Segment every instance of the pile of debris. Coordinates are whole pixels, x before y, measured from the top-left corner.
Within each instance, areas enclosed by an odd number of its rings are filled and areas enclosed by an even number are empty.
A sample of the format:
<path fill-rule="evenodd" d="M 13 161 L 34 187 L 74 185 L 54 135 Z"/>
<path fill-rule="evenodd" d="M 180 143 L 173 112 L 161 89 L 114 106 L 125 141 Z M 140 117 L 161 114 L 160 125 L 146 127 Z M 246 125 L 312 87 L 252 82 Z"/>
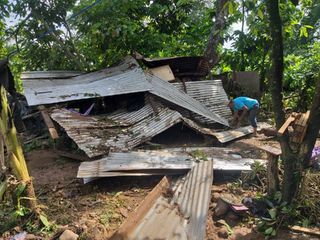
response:
<path fill-rule="evenodd" d="M 178 237 L 184 239 L 204 239 L 205 224 L 210 198 L 210 189 L 213 179 L 213 169 L 234 170 L 249 170 L 254 160 L 244 158 L 232 149 L 208 147 L 191 147 L 183 146 L 158 150 L 141 149 L 142 146 L 159 145 L 152 143 L 152 139 L 176 125 L 180 124 L 202 136 L 216 139 L 219 143 L 225 143 L 246 135 L 252 133 L 252 127 L 243 127 L 230 130 L 228 122 L 231 117 L 231 112 L 226 103 L 228 99 L 220 80 L 191 81 L 205 76 L 197 67 L 202 58 L 191 58 L 142 59 L 142 63 L 151 68 L 144 71 L 135 58 L 128 57 L 117 66 L 90 73 L 64 71 L 26 72 L 22 74 L 25 97 L 29 105 L 38 110 L 24 117 L 25 122 L 38 112 L 40 112 L 52 138 L 57 139 L 60 133 L 56 126 L 62 129 L 87 156 L 88 161 L 82 162 L 78 171 L 78 177 L 87 180 L 100 177 L 158 175 L 181 175 L 177 177 L 165 177 L 114 235 L 114 239 L 155 239 Z M 163 232 L 157 230 L 160 221 L 168 227 L 162 226 Z"/>

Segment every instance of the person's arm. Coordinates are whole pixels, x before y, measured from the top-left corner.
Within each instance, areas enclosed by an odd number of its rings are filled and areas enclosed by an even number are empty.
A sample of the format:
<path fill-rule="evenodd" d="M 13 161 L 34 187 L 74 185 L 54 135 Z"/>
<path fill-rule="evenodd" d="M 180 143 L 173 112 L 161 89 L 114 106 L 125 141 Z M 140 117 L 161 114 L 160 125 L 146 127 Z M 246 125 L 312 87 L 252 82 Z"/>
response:
<path fill-rule="evenodd" d="M 241 110 L 242 110 L 242 112 L 238 119 L 237 126 L 239 126 L 243 118 L 248 110 L 249 109 L 245 106 L 243 106 Z"/>
<path fill-rule="evenodd" d="M 234 111 L 232 120 L 232 124 L 235 126 L 237 125 L 239 117 L 239 111 Z"/>

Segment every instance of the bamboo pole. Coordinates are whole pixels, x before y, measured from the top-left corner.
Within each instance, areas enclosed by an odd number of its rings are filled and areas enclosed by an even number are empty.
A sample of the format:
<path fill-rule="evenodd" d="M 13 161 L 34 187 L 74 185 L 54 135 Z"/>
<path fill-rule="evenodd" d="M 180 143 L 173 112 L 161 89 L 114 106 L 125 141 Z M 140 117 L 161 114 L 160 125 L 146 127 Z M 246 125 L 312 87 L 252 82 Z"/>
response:
<path fill-rule="evenodd" d="M 29 175 L 27 167 L 22 148 L 17 136 L 17 132 L 13 120 L 12 113 L 8 104 L 7 97 L 7 93 L 4 87 L 1 85 L 0 94 L 1 103 L 0 107 L 1 111 L 0 116 L 0 131 L 4 139 L 5 145 L 7 146 L 7 150 L 9 157 L 9 161 L 13 170 L 15 176 L 19 180 L 26 185 L 26 194 L 29 208 L 35 213 L 38 214 L 40 213 L 39 209 L 37 205 L 35 194 L 32 182 L 32 180 Z"/>

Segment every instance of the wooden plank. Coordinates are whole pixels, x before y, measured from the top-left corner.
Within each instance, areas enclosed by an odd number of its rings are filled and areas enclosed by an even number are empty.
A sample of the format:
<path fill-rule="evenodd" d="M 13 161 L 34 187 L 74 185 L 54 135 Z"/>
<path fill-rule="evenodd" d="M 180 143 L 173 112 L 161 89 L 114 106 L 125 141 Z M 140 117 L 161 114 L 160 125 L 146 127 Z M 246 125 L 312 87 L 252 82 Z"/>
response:
<path fill-rule="evenodd" d="M 276 147 L 268 146 L 265 145 L 261 146 L 255 146 L 257 147 L 262 150 L 263 150 L 268 153 L 275 156 L 280 156 L 282 153 L 281 149 Z"/>
<path fill-rule="evenodd" d="M 307 111 L 304 115 L 304 120 L 302 124 L 303 124 L 304 128 L 302 132 L 301 137 L 299 140 L 299 142 L 302 142 L 303 141 L 306 134 L 307 128 L 308 128 L 308 124 L 310 113 L 310 111 Z"/>
<path fill-rule="evenodd" d="M 162 66 L 149 69 L 149 72 L 154 75 L 164 80 L 169 81 L 175 80 L 175 77 L 169 65 L 166 65 Z"/>
<path fill-rule="evenodd" d="M 308 122 L 310 114 L 310 113 L 309 109 L 304 115 L 304 120 L 302 124 L 304 126 L 306 126 Z"/>
<path fill-rule="evenodd" d="M 278 135 L 282 136 L 286 130 L 293 121 L 295 121 L 295 117 L 291 116 L 290 116 L 278 131 Z"/>
<path fill-rule="evenodd" d="M 314 229 L 308 228 L 297 226 L 292 226 L 288 228 L 293 231 L 300 232 L 311 235 L 319 236 L 320 238 L 320 230 L 318 229 Z"/>
<path fill-rule="evenodd" d="M 39 106 L 38 109 L 40 111 L 44 121 L 47 127 L 52 139 L 54 139 L 54 140 L 59 138 L 59 136 L 53 122 L 47 112 L 44 106 Z"/>
<path fill-rule="evenodd" d="M 166 192 L 170 185 L 168 179 L 165 175 L 162 179 L 145 198 L 139 205 L 128 217 L 122 224 L 118 230 L 112 235 L 110 239 L 113 240 L 117 240 L 128 239 L 128 235 L 142 218 L 143 218 L 159 197 Z"/>

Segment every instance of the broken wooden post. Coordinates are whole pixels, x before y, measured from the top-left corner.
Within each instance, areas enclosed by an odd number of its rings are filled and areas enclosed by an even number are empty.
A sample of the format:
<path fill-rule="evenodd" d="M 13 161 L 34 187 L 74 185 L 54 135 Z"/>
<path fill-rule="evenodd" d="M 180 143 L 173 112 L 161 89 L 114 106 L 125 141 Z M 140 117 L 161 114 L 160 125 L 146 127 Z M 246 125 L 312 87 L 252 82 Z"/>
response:
<path fill-rule="evenodd" d="M 59 138 L 58 134 L 53 122 L 47 112 L 44 106 L 39 106 L 38 109 L 40 112 L 47 127 L 49 132 L 52 139 L 54 140 Z"/>
<path fill-rule="evenodd" d="M 268 161 L 267 166 L 267 192 L 269 196 L 270 196 L 274 195 L 276 191 L 279 191 L 280 187 L 279 189 L 278 162 L 279 157 L 281 154 L 281 149 L 269 146 L 259 146 L 260 149 L 265 151 L 267 154 Z"/>

